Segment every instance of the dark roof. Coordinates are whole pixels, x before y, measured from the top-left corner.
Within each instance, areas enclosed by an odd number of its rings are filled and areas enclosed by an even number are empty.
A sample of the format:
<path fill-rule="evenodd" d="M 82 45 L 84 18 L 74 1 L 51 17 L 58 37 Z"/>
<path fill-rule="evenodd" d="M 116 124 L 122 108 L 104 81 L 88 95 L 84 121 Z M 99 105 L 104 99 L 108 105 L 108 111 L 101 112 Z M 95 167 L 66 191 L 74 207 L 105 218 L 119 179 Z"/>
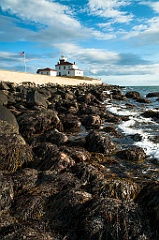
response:
<path fill-rule="evenodd" d="M 57 71 L 53 69 L 47 67 L 47 68 L 42 69 L 38 69 L 37 72 L 38 73 L 42 71 Z"/>
<path fill-rule="evenodd" d="M 60 61 L 60 63 L 58 62 L 56 66 L 67 65 L 74 65 L 72 63 L 68 62 L 66 62 Z"/>

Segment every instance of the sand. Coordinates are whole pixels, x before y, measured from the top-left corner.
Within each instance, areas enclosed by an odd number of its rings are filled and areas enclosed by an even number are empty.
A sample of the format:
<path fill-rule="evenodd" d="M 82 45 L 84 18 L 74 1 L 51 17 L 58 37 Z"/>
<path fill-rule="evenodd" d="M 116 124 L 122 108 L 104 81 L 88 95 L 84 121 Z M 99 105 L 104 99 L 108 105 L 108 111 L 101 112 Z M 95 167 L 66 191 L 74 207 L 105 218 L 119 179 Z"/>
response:
<path fill-rule="evenodd" d="M 62 77 L 50 76 L 42 75 L 38 74 L 34 74 L 22 72 L 10 71 L 4 70 L 0 70 L 0 81 L 10 82 L 14 82 L 18 84 L 27 82 L 31 82 L 37 84 L 45 84 L 50 83 L 64 85 L 70 85 L 89 84 L 102 84 L 102 81 L 100 80 L 82 80 L 71 78 Z"/>

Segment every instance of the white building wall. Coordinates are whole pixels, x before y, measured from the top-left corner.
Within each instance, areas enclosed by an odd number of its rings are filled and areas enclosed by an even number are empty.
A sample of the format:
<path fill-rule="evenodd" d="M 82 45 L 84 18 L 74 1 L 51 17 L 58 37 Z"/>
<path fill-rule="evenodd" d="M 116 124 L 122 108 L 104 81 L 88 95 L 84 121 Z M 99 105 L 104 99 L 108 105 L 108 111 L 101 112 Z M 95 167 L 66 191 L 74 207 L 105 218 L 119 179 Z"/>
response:
<path fill-rule="evenodd" d="M 42 71 L 38 74 L 51 76 L 56 76 L 56 71 L 50 71 L 46 70 L 48 71 Z"/>
<path fill-rule="evenodd" d="M 83 71 L 78 69 L 72 69 L 69 71 L 68 69 L 68 74 L 67 75 L 72 77 L 75 76 L 83 76 Z"/>

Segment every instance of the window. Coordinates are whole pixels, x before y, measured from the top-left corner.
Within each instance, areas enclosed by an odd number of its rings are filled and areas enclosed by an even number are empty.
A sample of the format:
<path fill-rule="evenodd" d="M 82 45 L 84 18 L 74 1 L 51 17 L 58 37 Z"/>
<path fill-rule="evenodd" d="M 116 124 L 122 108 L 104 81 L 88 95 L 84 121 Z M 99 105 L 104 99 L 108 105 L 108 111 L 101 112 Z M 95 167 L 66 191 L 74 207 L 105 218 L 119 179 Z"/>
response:
<path fill-rule="evenodd" d="M 65 69 L 65 65 L 63 68 Z"/>
<path fill-rule="evenodd" d="M 59 68 L 60 70 L 60 65 Z"/>

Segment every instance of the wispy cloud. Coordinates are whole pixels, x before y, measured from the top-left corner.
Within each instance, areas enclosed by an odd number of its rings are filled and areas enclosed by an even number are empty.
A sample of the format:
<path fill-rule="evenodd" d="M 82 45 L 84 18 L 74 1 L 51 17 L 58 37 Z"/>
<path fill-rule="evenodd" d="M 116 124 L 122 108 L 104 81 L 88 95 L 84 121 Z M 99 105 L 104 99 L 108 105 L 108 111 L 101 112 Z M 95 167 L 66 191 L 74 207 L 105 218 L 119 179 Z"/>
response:
<path fill-rule="evenodd" d="M 89 0 L 88 5 L 88 10 L 91 15 L 99 16 L 103 18 L 110 18 L 114 19 L 115 22 L 126 23 L 130 22 L 133 18 L 133 14 L 125 11 L 120 10 L 121 8 L 126 6 L 130 4 L 128 1 L 122 0 L 111 0 L 107 1 L 99 0 Z"/>

